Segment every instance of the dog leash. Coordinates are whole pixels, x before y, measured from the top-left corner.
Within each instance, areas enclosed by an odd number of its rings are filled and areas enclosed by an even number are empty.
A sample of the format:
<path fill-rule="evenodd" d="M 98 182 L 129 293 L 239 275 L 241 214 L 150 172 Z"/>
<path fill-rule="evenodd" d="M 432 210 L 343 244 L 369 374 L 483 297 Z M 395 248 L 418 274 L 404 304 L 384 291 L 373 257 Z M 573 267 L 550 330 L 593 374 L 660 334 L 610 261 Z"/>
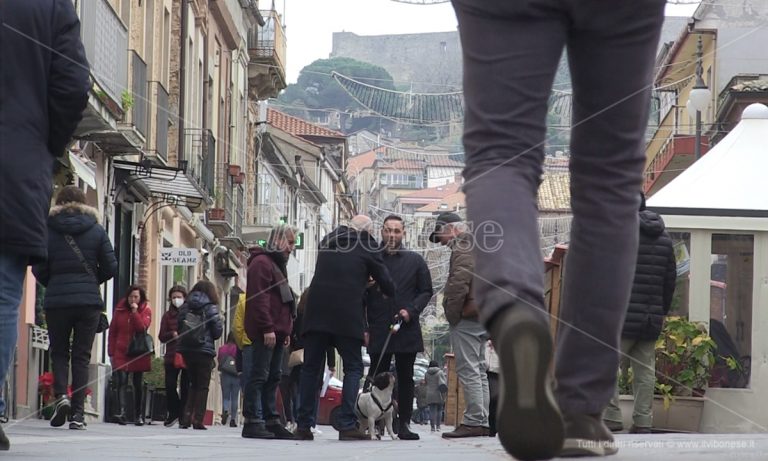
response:
<path fill-rule="evenodd" d="M 399 331 L 402 325 L 403 321 L 402 317 L 399 314 L 395 316 L 395 321 L 391 324 L 389 328 L 389 332 L 386 338 L 377 364 L 375 368 L 373 373 L 369 373 L 365 380 L 372 382 L 372 377 L 375 377 L 377 373 L 386 352 L 387 348 L 392 336 Z"/>

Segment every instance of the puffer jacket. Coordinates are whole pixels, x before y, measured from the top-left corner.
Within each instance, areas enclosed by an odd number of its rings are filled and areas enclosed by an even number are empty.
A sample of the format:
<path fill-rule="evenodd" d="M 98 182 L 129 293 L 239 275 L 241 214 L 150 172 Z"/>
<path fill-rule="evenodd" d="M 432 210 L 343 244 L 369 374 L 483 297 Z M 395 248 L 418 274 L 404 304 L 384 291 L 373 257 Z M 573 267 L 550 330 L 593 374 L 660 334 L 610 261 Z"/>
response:
<path fill-rule="evenodd" d="M 128 357 L 127 353 L 130 344 L 135 334 L 147 330 L 151 324 L 152 312 L 151 308 L 146 302 L 139 305 L 137 312 L 132 312 L 124 297 L 115 308 L 108 332 L 108 354 L 111 359 L 113 370 L 131 372 L 147 372 L 151 370 L 151 358 L 149 353 L 138 357 Z"/>
<path fill-rule="evenodd" d="M 50 211 L 48 221 L 48 261 L 33 266 L 33 272 L 40 283 L 47 288 L 43 306 L 45 310 L 75 307 L 90 307 L 96 309 L 103 309 L 103 303 L 99 289 L 99 285 L 112 278 L 117 272 L 117 263 L 111 243 L 105 231 L 98 221 L 98 213 L 96 209 L 84 204 L 70 203 L 53 207 Z M 71 246 L 67 242 L 65 235 L 72 236 L 94 276 L 90 275 Z"/>
<path fill-rule="evenodd" d="M 180 339 L 175 350 L 181 353 L 192 352 L 203 353 L 212 357 L 216 356 L 215 340 L 219 339 L 223 332 L 222 320 L 217 306 L 213 304 L 206 294 L 198 291 L 194 291 L 189 294 L 184 303 L 179 310 L 178 319 L 179 326 L 182 325 L 187 315 L 191 312 L 198 314 L 202 312 L 206 327 L 205 332 L 205 343 L 192 349 L 184 344 Z"/>
<path fill-rule="evenodd" d="M 164 365 L 173 365 L 176 351 L 177 339 L 173 334 L 178 332 L 178 319 L 179 309 L 172 305 L 169 308 L 163 315 L 161 321 L 160 330 L 158 335 L 158 339 L 165 344 Z"/>
<path fill-rule="evenodd" d="M 429 367 L 425 375 L 426 399 L 427 405 L 432 404 L 441 404 L 444 402 L 443 393 L 439 391 L 441 385 L 447 385 L 447 381 L 444 371 L 438 367 Z"/>
<path fill-rule="evenodd" d="M 669 311 L 674 294 L 676 279 L 676 263 L 672 239 L 666 231 L 664 222 L 658 214 L 649 210 L 640 211 L 640 234 L 637 265 L 629 304 L 622 333 L 623 339 L 656 340 L 661 332 L 664 318 Z"/>

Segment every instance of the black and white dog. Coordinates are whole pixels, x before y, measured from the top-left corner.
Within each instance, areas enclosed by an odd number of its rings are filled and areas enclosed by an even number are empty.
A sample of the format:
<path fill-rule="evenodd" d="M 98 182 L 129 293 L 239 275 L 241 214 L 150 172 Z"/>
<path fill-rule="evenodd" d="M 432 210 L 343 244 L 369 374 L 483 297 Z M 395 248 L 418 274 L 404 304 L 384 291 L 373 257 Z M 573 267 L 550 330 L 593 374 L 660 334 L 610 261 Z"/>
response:
<path fill-rule="evenodd" d="M 358 395 L 355 407 L 355 412 L 360 424 L 360 429 L 363 433 L 368 429 L 372 440 L 374 436 L 380 440 L 383 433 L 379 434 L 376 429 L 376 423 L 383 420 L 385 424 L 386 430 L 390 437 L 395 441 L 395 437 L 392 426 L 393 420 L 393 403 L 392 396 L 395 380 L 394 374 L 387 372 L 383 372 L 376 375 L 373 380 L 373 385 L 369 392 L 364 392 Z"/>

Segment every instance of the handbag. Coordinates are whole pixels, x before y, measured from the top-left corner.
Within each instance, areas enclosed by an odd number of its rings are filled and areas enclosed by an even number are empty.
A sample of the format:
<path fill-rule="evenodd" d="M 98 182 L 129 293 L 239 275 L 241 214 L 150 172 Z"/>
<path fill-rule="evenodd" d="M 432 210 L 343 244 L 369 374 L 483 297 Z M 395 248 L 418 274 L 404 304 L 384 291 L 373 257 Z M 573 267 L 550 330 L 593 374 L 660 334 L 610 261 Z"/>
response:
<path fill-rule="evenodd" d="M 74 252 L 90 277 L 92 277 L 97 284 L 99 284 L 98 279 L 82 253 L 82 252 L 74 239 L 71 235 L 67 234 L 63 236 Z M 96 333 L 102 333 L 109 328 L 109 321 L 104 311 L 104 307 L 102 307 L 102 311 L 100 315 L 96 331 Z"/>
<path fill-rule="evenodd" d="M 173 363 L 174 368 L 179 369 L 186 369 L 186 364 L 184 360 L 183 355 L 179 352 L 175 352 L 174 356 Z"/>
<path fill-rule="evenodd" d="M 139 357 L 145 355 L 154 353 L 154 342 L 152 337 L 146 331 L 139 332 L 134 335 L 129 345 L 127 352 L 127 357 Z"/>
<path fill-rule="evenodd" d="M 304 349 L 299 349 L 292 352 L 291 353 L 288 360 L 288 367 L 292 368 L 299 365 L 302 365 L 304 361 Z"/>
<path fill-rule="evenodd" d="M 220 372 L 236 376 L 238 375 L 238 369 L 237 371 L 236 361 L 234 356 L 225 356 L 223 359 L 219 361 L 219 366 L 218 368 Z"/>

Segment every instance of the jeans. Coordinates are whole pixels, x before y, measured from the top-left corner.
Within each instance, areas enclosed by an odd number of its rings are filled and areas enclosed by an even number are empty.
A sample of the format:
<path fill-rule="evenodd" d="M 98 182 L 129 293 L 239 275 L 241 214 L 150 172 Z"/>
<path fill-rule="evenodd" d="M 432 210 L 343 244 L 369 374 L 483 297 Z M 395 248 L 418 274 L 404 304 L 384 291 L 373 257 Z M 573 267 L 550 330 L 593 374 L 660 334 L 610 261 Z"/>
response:
<path fill-rule="evenodd" d="M 411 419 L 413 409 L 414 389 L 413 372 L 416 353 L 385 353 L 383 356 L 379 354 L 371 354 L 370 356 L 372 367 L 368 369 L 370 373 L 374 373 L 375 364 L 379 363 L 380 357 L 383 368 L 379 369 L 377 373 L 388 370 L 394 354 L 397 379 L 397 395 L 399 422 L 402 426 L 408 424 Z M 368 376 L 371 380 L 375 377 Z"/>
<path fill-rule="evenodd" d="M 462 320 L 456 325 L 451 327 L 449 331 L 451 344 L 455 355 L 456 371 L 463 390 L 466 406 L 461 424 L 475 427 L 479 426 L 488 427 L 489 423 L 488 418 L 490 401 L 489 386 L 486 373 L 487 367 L 485 356 L 487 333 L 479 322 L 471 320 Z"/>
<path fill-rule="evenodd" d="M 0 389 L 4 388 L 7 374 L 13 358 L 16 345 L 18 330 L 18 319 L 19 307 L 23 292 L 23 286 L 28 261 L 26 257 L 7 252 L 3 250 L 0 254 Z M 0 397 L 0 414 L 5 413 L 5 401 Z"/>
<path fill-rule="evenodd" d="M 237 421 L 239 398 L 239 377 L 234 375 L 222 372 L 220 373 L 222 393 L 222 410 L 228 412 L 233 421 Z"/>
<path fill-rule="evenodd" d="M 46 310 L 46 315 L 50 345 L 50 355 L 54 377 L 54 396 L 66 395 L 71 361 L 72 381 L 72 395 L 71 404 L 73 417 L 82 418 L 89 377 L 89 367 L 93 343 L 101 312 L 100 308 L 86 307 L 72 307 Z"/>
<path fill-rule="evenodd" d="M 277 343 L 273 348 L 268 348 L 260 340 L 244 347 L 243 352 L 243 373 L 248 372 L 244 394 L 243 414 L 247 423 L 261 423 L 272 424 L 280 421 L 276 405 L 276 393 L 282 373 L 281 369 L 284 346 L 282 341 L 279 337 Z"/>
<path fill-rule="evenodd" d="M 465 184 L 468 217 L 475 227 L 475 295 L 487 327 L 500 311 L 513 307 L 544 310 L 544 275 L 538 221 L 537 193 L 543 169 L 547 111 L 554 77 L 565 46 L 572 79 L 572 127 L 570 143 L 570 181 L 573 216 L 567 257 L 555 362 L 558 402 L 565 414 L 594 414 L 603 411 L 614 392 L 620 333 L 633 280 L 638 244 L 638 212 L 645 160 L 644 137 L 649 114 L 652 74 L 664 12 L 665 0 L 615 0 L 608 5 L 600 0 L 486 0 L 452 0 L 457 14 L 464 64 L 465 127 L 463 141 L 466 153 Z"/>
<path fill-rule="evenodd" d="M 430 424 L 431 428 L 439 428 L 441 424 L 443 408 L 444 404 L 435 403 L 433 404 L 429 404 L 429 410 Z"/>
<path fill-rule="evenodd" d="M 342 394 L 342 402 L 339 415 L 339 424 L 340 430 L 350 430 L 356 427 L 357 419 L 354 413 L 354 408 L 364 370 L 362 358 L 362 351 L 363 343 L 362 339 L 332 335 L 327 333 L 311 332 L 304 335 L 304 360 L 299 386 L 300 403 L 297 426 L 302 429 L 308 429 L 315 426 L 317 414 L 316 407 L 319 401 L 317 383 L 322 377 L 327 348 L 331 345 L 335 346 L 342 358 L 344 370 L 344 376 Z"/>
<path fill-rule="evenodd" d="M 633 380 L 632 384 L 634 397 L 633 424 L 637 427 L 651 428 L 652 424 L 652 412 L 655 383 L 655 340 L 645 340 L 622 339 L 621 344 L 621 351 L 624 356 L 629 356 L 631 366 L 633 374 Z M 619 406 L 619 390 L 617 385 L 614 394 L 604 414 L 604 419 L 615 422 L 622 422 L 623 418 Z"/>
<path fill-rule="evenodd" d="M 175 368 L 172 364 L 165 364 L 165 385 L 167 401 L 167 412 L 170 419 L 181 417 L 181 411 L 186 405 L 190 385 L 188 372 L 184 369 Z M 180 392 L 176 389 L 180 386 Z"/>

